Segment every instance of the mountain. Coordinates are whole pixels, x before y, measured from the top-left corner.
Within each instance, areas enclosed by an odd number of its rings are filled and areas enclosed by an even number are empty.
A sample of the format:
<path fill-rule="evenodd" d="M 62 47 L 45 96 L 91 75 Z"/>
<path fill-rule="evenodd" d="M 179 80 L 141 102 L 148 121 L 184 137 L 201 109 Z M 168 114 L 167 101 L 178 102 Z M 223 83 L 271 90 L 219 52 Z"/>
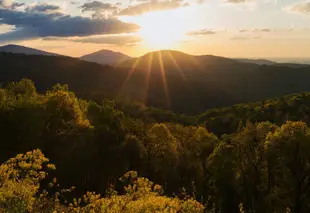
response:
<path fill-rule="evenodd" d="M 97 52 L 96 52 L 80 57 L 80 59 L 85 61 L 98 63 L 100 64 L 107 65 L 111 65 L 118 64 L 122 62 L 127 60 L 132 59 L 131 57 L 121 53 L 112 51 L 110 50 L 101 50 Z"/>
<path fill-rule="evenodd" d="M 177 113 L 182 113 L 190 115 L 201 113 L 211 108 L 223 107 L 241 103 L 263 100 L 292 93 L 310 91 L 310 66 L 291 67 L 283 64 L 271 65 L 261 65 L 240 62 L 232 59 L 208 55 L 204 56 L 194 56 L 175 51 L 161 51 L 149 53 L 136 59 L 130 59 L 115 66 L 102 65 L 68 57 L 50 57 L 18 54 L 0 53 L 0 84 L 19 80 L 23 78 L 29 78 L 34 81 L 39 91 L 43 92 L 57 83 L 66 84 L 80 97 L 100 102 L 105 98 L 111 98 L 121 102 L 130 101 L 141 102 L 148 106 L 171 110 Z"/>
<path fill-rule="evenodd" d="M 239 62 L 234 60 L 222 57 L 214 56 L 210 55 L 196 56 L 190 55 L 182 52 L 170 50 L 163 50 L 161 51 L 157 51 L 148 53 L 140 57 L 125 61 L 117 66 L 118 67 L 132 68 L 133 66 L 137 70 L 145 70 L 149 69 L 153 71 L 157 71 L 157 72 L 161 71 L 161 67 L 162 67 L 171 73 L 172 72 L 179 72 L 179 70 L 194 72 L 199 70 L 204 69 L 208 66 L 213 64 L 224 65 L 231 65 L 240 64 Z"/>
<path fill-rule="evenodd" d="M 262 59 L 235 59 L 236 61 L 244 63 L 250 63 L 260 65 L 267 65 L 280 66 L 284 66 L 294 68 L 308 67 L 309 65 L 310 64 L 303 63 L 299 63 L 279 62 L 275 62 L 270 60 Z"/>
<path fill-rule="evenodd" d="M 126 61 L 117 66 L 126 69 L 129 74 L 127 80 L 118 95 L 131 100 L 138 100 L 143 102 L 150 106 L 174 110 L 176 112 L 195 114 L 204 111 L 208 108 L 215 108 L 245 102 L 261 100 L 296 92 L 301 92 L 310 90 L 310 85 L 305 77 L 310 75 L 310 66 L 293 68 L 289 66 L 281 65 L 265 65 L 263 66 L 252 63 L 245 63 L 235 60 L 227 58 L 209 55 L 201 56 L 194 56 L 176 51 L 166 50 L 162 51 L 149 53 L 139 58 Z"/>
<path fill-rule="evenodd" d="M 277 64 L 276 62 L 264 59 L 236 59 L 237 61 L 245 63 L 252 63 L 260 65 L 273 65 Z"/>
<path fill-rule="evenodd" d="M 53 56 L 59 56 L 58 54 L 47 52 L 40 50 L 27 47 L 18 45 L 14 45 L 10 44 L 11 45 L 7 45 L 0 47 L 0 52 L 13 53 L 17 53 L 29 55 L 36 55 Z"/>

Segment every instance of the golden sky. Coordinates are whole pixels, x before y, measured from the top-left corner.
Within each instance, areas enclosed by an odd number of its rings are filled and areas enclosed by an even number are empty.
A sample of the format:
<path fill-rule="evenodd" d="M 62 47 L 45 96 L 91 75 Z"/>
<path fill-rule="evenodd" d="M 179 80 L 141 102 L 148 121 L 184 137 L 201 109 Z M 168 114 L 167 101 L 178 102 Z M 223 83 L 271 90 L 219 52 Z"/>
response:
<path fill-rule="evenodd" d="M 125 53 L 131 56 L 139 56 L 151 51 L 163 49 L 173 49 L 196 55 L 209 54 L 230 57 L 264 58 L 283 57 L 310 57 L 310 1 L 304 0 L 208 0 L 149 0 L 129 1 L 106 0 L 90 1 L 82 0 L 76 1 L 52 0 L 21 0 L 17 1 L 3 0 L 0 3 L 0 44 L 14 43 L 60 54 L 77 57 L 103 49 L 108 49 Z"/>

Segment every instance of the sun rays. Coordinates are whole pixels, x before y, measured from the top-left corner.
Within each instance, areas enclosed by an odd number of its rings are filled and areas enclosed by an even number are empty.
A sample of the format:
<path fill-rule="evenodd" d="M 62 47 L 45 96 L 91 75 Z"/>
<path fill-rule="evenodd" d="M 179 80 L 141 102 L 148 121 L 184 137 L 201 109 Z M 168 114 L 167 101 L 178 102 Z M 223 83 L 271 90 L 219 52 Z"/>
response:
<path fill-rule="evenodd" d="M 149 88 L 149 84 L 152 68 L 153 58 L 153 54 L 152 52 L 149 56 L 148 63 L 148 65 L 146 77 L 146 86 L 145 93 L 143 99 L 143 103 L 146 103 L 147 101 Z"/>
<path fill-rule="evenodd" d="M 154 91 L 154 87 L 156 87 L 156 91 L 161 91 L 162 97 L 161 101 L 163 101 L 169 110 L 172 106 L 171 107 L 170 93 L 173 91 L 169 91 L 169 82 L 167 78 L 168 73 L 166 72 L 174 69 L 173 74 L 177 79 L 181 79 L 186 87 L 189 88 L 186 77 L 183 70 L 177 55 L 175 55 L 173 51 L 166 50 L 168 51 L 162 51 L 152 52 L 146 55 L 136 59 L 128 63 L 125 67 L 128 71 L 127 76 L 119 92 L 119 97 L 125 95 L 130 98 L 133 93 L 134 92 L 136 96 L 138 92 L 139 96 L 139 101 L 147 105 L 152 99 L 152 95 Z M 139 91 L 131 91 L 132 86 L 137 84 L 139 82 Z M 144 79 L 141 82 L 141 78 Z M 170 87 L 174 87 L 171 84 Z"/>
<path fill-rule="evenodd" d="M 162 53 L 160 51 L 158 52 L 157 53 L 158 59 L 159 61 L 161 77 L 163 79 L 161 79 L 163 83 L 165 95 L 166 101 L 166 103 L 168 106 L 169 109 L 171 107 L 169 93 L 166 77 L 166 74 L 164 65 L 162 57 Z"/>

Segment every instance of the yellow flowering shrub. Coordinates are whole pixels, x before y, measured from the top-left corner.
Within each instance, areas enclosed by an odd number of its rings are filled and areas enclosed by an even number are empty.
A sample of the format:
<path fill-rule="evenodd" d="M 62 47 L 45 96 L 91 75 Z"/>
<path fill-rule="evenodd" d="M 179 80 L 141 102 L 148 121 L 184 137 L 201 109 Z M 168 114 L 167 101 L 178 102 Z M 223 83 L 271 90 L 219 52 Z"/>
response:
<path fill-rule="evenodd" d="M 197 213 L 204 212 L 204 206 L 192 199 L 185 200 L 181 200 L 177 198 L 172 198 L 161 195 L 163 192 L 162 187 L 153 183 L 146 178 L 138 177 L 138 173 L 132 171 L 125 174 L 120 180 L 129 184 L 125 187 L 126 195 L 114 195 L 110 197 L 106 198 L 100 198 L 100 196 L 91 193 L 87 193 L 85 197 L 89 203 L 83 207 L 79 206 L 80 202 L 76 200 L 70 207 L 70 213 L 93 213 L 97 212 L 104 213 L 170 213 L 190 213 L 194 212 Z"/>
<path fill-rule="evenodd" d="M 60 199 L 61 193 L 66 192 L 72 192 L 65 190 L 61 190 L 55 193 L 54 197 L 50 196 L 46 190 L 39 194 L 40 182 L 46 177 L 48 169 L 55 169 L 54 165 L 48 163 L 49 161 L 39 149 L 25 154 L 20 154 L 15 157 L 10 159 L 0 166 L 0 213 L 23 213 L 27 212 L 42 213 L 60 213 L 64 212 L 75 213 L 190 213 L 192 212 L 199 213 L 204 211 L 204 206 L 192 199 L 184 200 L 163 196 L 163 192 L 162 187 L 148 180 L 147 178 L 139 177 L 137 173 L 132 171 L 127 173 L 120 179 L 124 184 L 125 195 L 119 195 L 115 192 L 103 199 L 99 194 L 88 192 L 82 198 L 74 199 L 72 203 L 66 206 L 66 203 L 61 204 Z M 56 185 L 56 178 L 50 184 L 51 185 Z"/>
<path fill-rule="evenodd" d="M 44 179 L 47 174 L 47 170 L 51 169 L 55 169 L 55 166 L 51 164 L 48 164 L 49 161 L 43 154 L 40 150 L 35 150 L 24 154 L 20 154 L 15 157 L 10 159 L 6 162 L 0 166 L 0 212 L 19 213 L 32 212 L 34 204 L 37 201 L 35 196 L 40 186 L 40 181 Z"/>

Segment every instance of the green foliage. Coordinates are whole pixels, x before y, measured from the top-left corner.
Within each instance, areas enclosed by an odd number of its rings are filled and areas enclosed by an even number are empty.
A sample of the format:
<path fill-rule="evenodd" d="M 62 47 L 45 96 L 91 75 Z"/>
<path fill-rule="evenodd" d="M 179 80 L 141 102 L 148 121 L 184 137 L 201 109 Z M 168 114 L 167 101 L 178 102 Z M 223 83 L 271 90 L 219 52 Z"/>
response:
<path fill-rule="evenodd" d="M 7 91 L 3 89 L 0 89 L 0 108 L 6 101 L 7 95 Z"/>
<path fill-rule="evenodd" d="M 287 122 L 286 124 L 276 130 L 273 135 L 269 133 L 266 144 L 266 148 L 268 151 L 268 156 L 273 174 L 275 183 L 272 198 L 276 198 L 274 201 L 276 205 L 283 209 L 288 208 L 292 209 L 295 212 L 306 212 L 310 211 L 309 203 L 310 169 L 310 157 L 309 153 L 310 149 L 310 132 L 306 124 L 301 122 Z"/>
<path fill-rule="evenodd" d="M 145 161 L 147 161 L 148 155 L 148 154 L 147 150 L 140 139 L 133 135 L 127 135 L 124 141 L 121 146 L 123 151 L 124 162 L 126 165 L 126 170 L 132 170 L 143 171 L 146 165 L 145 166 Z"/>
<path fill-rule="evenodd" d="M 147 144 L 146 144 L 149 155 L 149 157 L 155 172 L 165 180 L 166 179 L 165 175 L 170 172 L 173 172 L 174 168 L 176 168 L 178 164 L 179 156 L 179 144 L 175 137 L 171 133 L 165 124 L 155 124 L 148 130 L 147 135 Z"/>
<path fill-rule="evenodd" d="M 56 85 L 52 90 L 47 92 L 46 97 L 46 109 L 50 115 L 48 123 L 49 127 L 47 128 L 54 128 L 54 126 L 59 126 L 63 128 L 70 127 L 73 125 L 85 126 L 86 127 L 90 125 L 84 113 L 86 109 L 81 110 L 81 102 L 75 97 L 74 93 L 68 91 L 68 87 L 64 86 Z"/>
<path fill-rule="evenodd" d="M 19 96 L 31 97 L 36 95 L 36 89 L 34 85 L 33 81 L 32 81 L 28 79 L 24 79 L 19 82 L 16 82 L 8 84 L 7 89 L 9 94 Z"/>
<path fill-rule="evenodd" d="M 57 85 L 43 95 L 37 94 L 27 79 L 0 90 L 0 125 L 1 143 L 0 158 L 3 163 L 0 167 L 0 212 L 77 212 L 194 212 L 235 213 L 243 212 L 268 213 L 280 213 L 285 212 L 306 213 L 310 211 L 310 153 L 310 135 L 308 118 L 310 101 L 309 94 L 299 94 L 262 102 L 236 105 L 232 107 L 212 110 L 198 117 L 197 123 L 204 123 L 198 127 L 177 119 L 182 117 L 143 107 L 121 107 L 113 101 L 105 100 L 100 104 L 79 99 L 69 90 L 68 86 Z M 55 169 L 48 159 L 57 165 L 57 169 L 53 173 L 57 178 L 57 183 L 48 174 L 49 169 Z M 68 189 L 61 190 L 58 183 Z M 167 121 L 159 124 L 157 120 Z M 74 191 L 69 187 L 76 186 Z M 138 172 L 145 178 L 139 177 Z M 46 158 L 40 150 L 44 151 Z M 152 180 L 160 185 L 154 184 Z"/>
<path fill-rule="evenodd" d="M 241 126 L 241 128 L 246 126 L 247 121 L 254 122 L 252 123 L 268 121 L 280 125 L 284 124 L 287 121 L 301 121 L 306 122 L 309 126 L 310 122 L 309 118 L 310 108 L 310 93 L 299 93 L 286 96 L 279 98 L 243 104 L 238 104 L 230 107 L 213 109 L 209 110 L 206 112 L 197 116 L 197 123 L 202 124 L 210 131 L 218 135 L 227 134 L 231 134 L 237 131 Z"/>

